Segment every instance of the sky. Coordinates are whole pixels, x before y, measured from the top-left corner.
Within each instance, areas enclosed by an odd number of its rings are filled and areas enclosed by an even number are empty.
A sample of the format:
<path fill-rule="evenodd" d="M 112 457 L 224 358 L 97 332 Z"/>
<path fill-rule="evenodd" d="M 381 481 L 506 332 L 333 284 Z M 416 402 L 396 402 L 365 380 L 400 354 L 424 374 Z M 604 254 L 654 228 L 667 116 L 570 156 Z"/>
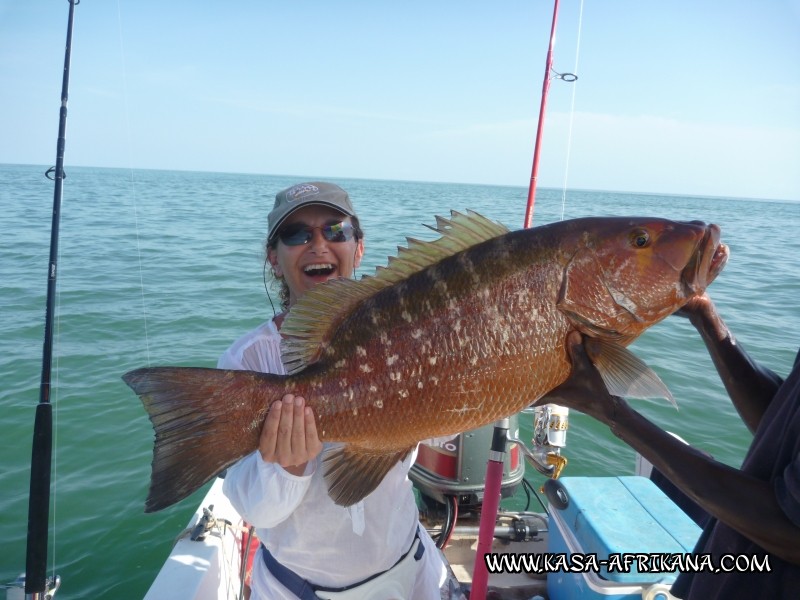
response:
<path fill-rule="evenodd" d="M 522 186 L 529 184 L 553 6 L 552 0 L 498 1 L 293 1 L 83 0 L 75 9 L 65 157 L 65 165 L 492 184 Z M 614 0 L 561 0 L 553 70 L 579 75 L 575 84 L 553 78 L 548 98 L 538 182 L 544 187 L 800 200 L 800 0 L 730 0 L 725 2 Z M 68 9 L 67 0 L 0 1 L 0 163 L 53 165 L 55 158 Z"/>

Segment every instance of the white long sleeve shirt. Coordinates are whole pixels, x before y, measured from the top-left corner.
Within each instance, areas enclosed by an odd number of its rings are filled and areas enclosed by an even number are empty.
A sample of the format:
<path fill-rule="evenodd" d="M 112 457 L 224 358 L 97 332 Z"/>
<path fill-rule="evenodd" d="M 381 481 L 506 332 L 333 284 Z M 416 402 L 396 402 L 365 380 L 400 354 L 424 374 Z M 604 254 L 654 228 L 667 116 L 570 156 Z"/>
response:
<path fill-rule="evenodd" d="M 416 451 L 392 469 L 374 492 L 358 503 L 347 508 L 336 505 L 329 497 L 322 474 L 321 455 L 309 464 L 303 476 L 293 476 L 277 464 L 264 462 L 256 450 L 228 469 L 222 490 L 249 524 L 255 525 L 257 535 L 277 561 L 312 583 L 328 587 L 344 587 L 390 568 L 410 547 L 417 529 L 419 516 L 408 473 L 416 455 Z M 280 354 L 280 334 L 271 319 L 237 340 L 219 359 L 218 368 L 248 370 L 281 374 L 285 373 Z M 441 554 L 428 534 L 423 529 L 420 536 L 426 548 L 420 563 L 413 599 L 440 599 L 439 587 L 445 581 L 446 569 Z M 259 553 L 254 562 L 251 586 L 254 598 L 287 599 L 295 598 L 267 570 Z"/>

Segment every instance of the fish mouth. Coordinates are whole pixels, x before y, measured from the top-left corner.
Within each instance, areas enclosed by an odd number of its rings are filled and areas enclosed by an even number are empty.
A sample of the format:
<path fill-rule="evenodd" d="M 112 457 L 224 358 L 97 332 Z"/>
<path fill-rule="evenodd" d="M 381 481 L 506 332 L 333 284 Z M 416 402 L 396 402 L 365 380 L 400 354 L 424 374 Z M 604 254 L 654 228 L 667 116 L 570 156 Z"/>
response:
<path fill-rule="evenodd" d="M 702 294 L 705 290 L 716 278 L 723 269 L 728 259 L 729 249 L 727 245 L 719 241 L 720 235 L 720 227 L 715 224 L 710 224 L 705 227 L 704 236 L 700 242 L 694 255 L 683 271 L 682 280 L 688 296 Z"/>

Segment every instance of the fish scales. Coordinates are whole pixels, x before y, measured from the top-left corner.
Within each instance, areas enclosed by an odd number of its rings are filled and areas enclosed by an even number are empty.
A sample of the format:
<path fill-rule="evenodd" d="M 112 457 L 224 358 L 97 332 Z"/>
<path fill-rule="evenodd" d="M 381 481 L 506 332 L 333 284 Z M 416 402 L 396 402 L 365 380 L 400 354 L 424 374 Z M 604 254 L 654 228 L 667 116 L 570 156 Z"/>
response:
<path fill-rule="evenodd" d="M 428 267 L 367 300 L 334 330 L 321 367 L 332 366 L 310 376 L 321 384 L 309 400 L 328 439 L 355 442 L 378 438 L 382 447 L 404 447 L 418 440 L 422 430 L 437 436 L 459 432 L 518 411 L 566 378 L 570 369 L 562 343 L 556 343 L 559 328 L 566 333 L 569 323 L 556 311 L 557 280 L 551 259 L 555 249 L 522 244 L 514 238 L 524 238 L 524 232 L 513 232 L 484 243 Z M 545 345 L 530 344 L 531 339 L 541 340 Z M 399 421 L 408 426 L 397 428 Z"/>
<path fill-rule="evenodd" d="M 656 375 L 624 348 L 642 332 L 705 290 L 725 265 L 728 247 L 719 243 L 719 227 L 698 222 L 680 223 L 654 218 L 618 217 L 576 219 L 512 233 L 476 214 L 454 214 L 450 220 L 437 218 L 437 229 L 443 236 L 434 242 L 410 242 L 387 267 L 360 281 L 336 280 L 314 287 L 294 305 L 282 327 L 288 376 L 180 367 L 153 367 L 128 372 L 123 378 L 141 398 L 157 433 L 146 511 L 160 510 L 189 495 L 212 476 L 255 449 L 269 406 L 287 393 L 302 395 L 313 409 L 321 439 L 340 443 L 326 446 L 322 465 L 330 496 L 341 505 L 353 504 L 372 491 L 396 462 L 406 456 L 419 440 L 477 428 L 519 411 L 562 383 L 571 372 L 564 341 L 574 329 L 586 336 L 587 348 L 611 393 L 636 397 L 671 396 Z"/>

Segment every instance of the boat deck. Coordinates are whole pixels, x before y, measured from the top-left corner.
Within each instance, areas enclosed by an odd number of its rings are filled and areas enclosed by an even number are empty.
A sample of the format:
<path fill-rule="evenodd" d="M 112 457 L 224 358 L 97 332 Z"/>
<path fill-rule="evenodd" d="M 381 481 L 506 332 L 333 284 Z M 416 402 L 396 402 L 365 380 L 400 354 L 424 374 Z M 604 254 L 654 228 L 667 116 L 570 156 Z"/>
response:
<path fill-rule="evenodd" d="M 473 579 L 474 562 L 477 551 L 479 520 L 478 515 L 471 515 L 465 518 L 460 518 L 450 539 L 444 549 L 444 553 L 456 577 L 465 591 L 469 592 Z M 528 600 L 536 596 L 547 598 L 547 583 L 545 574 L 502 572 L 504 573 L 489 573 L 488 580 L 487 599 L 496 600 Z M 492 551 L 498 555 L 505 554 L 519 555 L 528 554 L 539 554 L 547 552 L 548 542 L 548 533 L 546 529 L 546 515 L 540 515 L 535 520 L 538 526 L 536 535 L 528 541 L 514 541 L 498 538 L 493 539 Z M 422 523 L 427 526 L 432 525 L 423 518 Z"/>

